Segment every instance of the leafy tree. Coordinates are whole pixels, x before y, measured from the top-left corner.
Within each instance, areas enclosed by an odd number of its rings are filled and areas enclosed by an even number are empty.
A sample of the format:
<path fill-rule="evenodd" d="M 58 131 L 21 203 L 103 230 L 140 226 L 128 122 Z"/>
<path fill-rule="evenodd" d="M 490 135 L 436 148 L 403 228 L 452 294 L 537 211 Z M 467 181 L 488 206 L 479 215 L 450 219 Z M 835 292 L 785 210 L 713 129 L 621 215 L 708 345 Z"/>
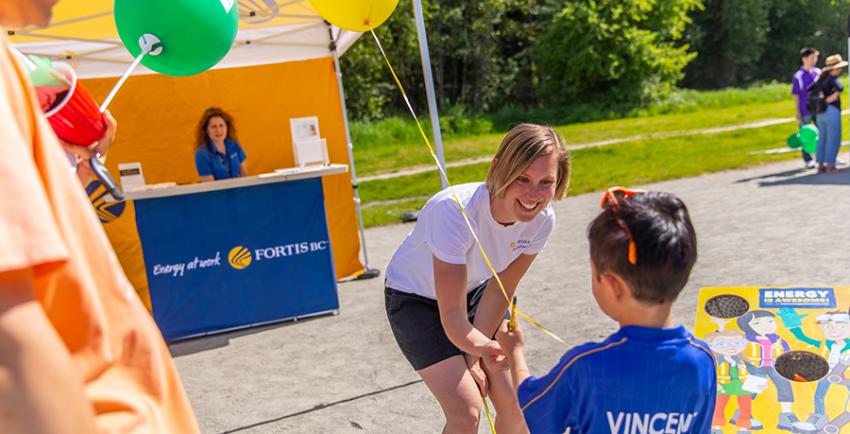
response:
<path fill-rule="evenodd" d="M 405 110 L 403 100 L 385 64 L 383 57 L 370 34 L 366 32 L 340 60 L 346 96 L 346 104 L 351 119 L 380 119 Z M 401 3 L 392 16 L 375 31 L 395 70 L 414 103 L 423 100 L 414 108 L 420 111 L 427 106 L 424 102 L 424 85 L 421 78 L 421 69 L 415 25 L 412 8 L 404 8 Z M 423 98 L 416 98 L 421 94 Z"/>
<path fill-rule="evenodd" d="M 584 99 L 602 98 L 613 103 L 631 102 L 644 103 L 665 95 L 683 75 L 683 68 L 696 54 L 688 51 L 688 46 L 680 42 L 686 27 L 690 23 L 689 12 L 700 6 L 699 0 L 570 0 L 556 16 L 536 47 L 542 79 L 541 96 L 545 102 L 564 104 Z"/>
<path fill-rule="evenodd" d="M 688 38 L 699 54 L 696 60 L 685 69 L 688 79 L 685 83 L 692 87 L 719 88 L 748 81 L 753 77 L 754 71 L 765 48 L 769 27 L 769 17 L 770 1 L 705 0 L 703 10 L 695 14 L 694 23 Z"/>
<path fill-rule="evenodd" d="M 467 0 L 423 0 L 424 17 L 429 39 L 432 69 L 440 110 L 460 113 L 488 111 L 506 105 L 533 105 L 537 103 L 537 88 L 539 81 L 535 60 L 534 42 L 545 28 L 556 9 L 554 0 L 486 0 L 471 2 Z M 400 113 L 405 107 L 369 34 L 364 36 L 341 60 L 350 114 L 353 119 L 372 119 Z M 403 1 L 388 21 L 376 30 L 395 69 L 409 93 L 418 112 L 423 113 L 427 108 L 415 24 L 410 2 Z"/>
<path fill-rule="evenodd" d="M 827 55 L 846 52 L 846 31 L 847 15 L 850 11 L 850 0 L 760 0 L 744 1 L 722 0 L 705 0 L 704 9 L 693 13 L 694 24 L 688 30 L 687 39 L 700 55 L 686 68 L 686 77 L 682 84 L 688 87 L 703 88 L 717 88 L 747 84 L 756 81 L 774 80 L 787 81 L 799 66 L 799 50 L 805 46 L 815 47 L 822 53 L 821 62 Z"/>

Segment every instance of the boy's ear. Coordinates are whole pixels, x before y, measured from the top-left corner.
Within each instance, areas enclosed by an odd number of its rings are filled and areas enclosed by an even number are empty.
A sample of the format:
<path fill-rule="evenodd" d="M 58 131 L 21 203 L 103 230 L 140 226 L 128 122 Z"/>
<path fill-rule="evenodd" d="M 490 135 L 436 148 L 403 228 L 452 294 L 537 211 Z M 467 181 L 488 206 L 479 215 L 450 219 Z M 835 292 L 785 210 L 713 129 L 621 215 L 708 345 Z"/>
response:
<path fill-rule="evenodd" d="M 606 287 L 617 300 L 620 300 L 626 296 L 631 296 L 631 292 L 630 288 L 622 278 L 618 275 L 609 271 L 604 271 L 600 276 L 601 283 Z"/>

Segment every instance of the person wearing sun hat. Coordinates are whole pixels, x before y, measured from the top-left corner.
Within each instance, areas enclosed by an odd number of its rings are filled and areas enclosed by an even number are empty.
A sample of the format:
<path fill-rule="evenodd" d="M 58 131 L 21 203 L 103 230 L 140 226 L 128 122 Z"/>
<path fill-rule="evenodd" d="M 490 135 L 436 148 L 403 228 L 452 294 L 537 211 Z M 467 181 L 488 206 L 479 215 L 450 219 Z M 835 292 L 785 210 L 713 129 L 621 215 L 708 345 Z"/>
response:
<path fill-rule="evenodd" d="M 836 170 L 836 159 L 839 151 L 841 140 L 841 104 L 840 95 L 844 88 L 839 79 L 842 69 L 849 64 L 838 54 L 833 54 L 827 58 L 821 72 L 818 82 L 825 99 L 827 106 L 826 110 L 822 113 L 817 114 L 816 121 L 819 132 L 816 159 L 818 166 L 818 172 L 831 172 Z"/>

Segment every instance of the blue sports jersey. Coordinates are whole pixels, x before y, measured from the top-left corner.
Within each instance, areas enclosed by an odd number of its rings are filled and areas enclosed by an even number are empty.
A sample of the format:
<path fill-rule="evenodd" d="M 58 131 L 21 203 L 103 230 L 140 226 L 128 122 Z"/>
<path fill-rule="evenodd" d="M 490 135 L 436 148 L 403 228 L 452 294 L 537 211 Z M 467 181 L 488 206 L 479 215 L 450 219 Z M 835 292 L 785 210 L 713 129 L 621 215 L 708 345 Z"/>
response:
<path fill-rule="evenodd" d="M 548 374 L 541 378 L 531 377 L 518 386 L 519 402 L 531 433 L 564 433 L 569 427 L 570 433 L 651 434 L 661 433 L 684 434 L 700 434 L 710 432 L 716 392 L 716 373 L 714 359 L 708 345 L 697 339 L 682 327 L 663 329 L 628 326 L 622 328 L 601 343 L 588 343 L 569 350 Z"/>

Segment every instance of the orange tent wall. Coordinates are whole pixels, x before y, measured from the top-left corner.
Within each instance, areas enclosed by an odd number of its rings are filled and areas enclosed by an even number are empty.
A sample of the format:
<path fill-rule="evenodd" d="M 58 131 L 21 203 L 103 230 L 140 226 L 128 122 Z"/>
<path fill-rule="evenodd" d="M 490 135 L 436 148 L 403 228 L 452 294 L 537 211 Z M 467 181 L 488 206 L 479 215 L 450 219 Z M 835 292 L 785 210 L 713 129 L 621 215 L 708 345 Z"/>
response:
<path fill-rule="evenodd" d="M 194 164 L 195 132 L 203 111 L 210 106 L 219 106 L 233 116 L 240 142 L 247 155 L 246 167 L 250 176 L 294 165 L 289 118 L 318 116 L 321 136 L 327 139 L 330 162 L 349 165 L 349 160 L 336 75 L 332 58 L 320 59 L 250 67 L 212 70 L 192 77 L 171 77 L 160 75 L 131 76 L 108 107 L 118 122 L 116 139 L 109 153 L 107 166 L 117 179 L 119 162 L 141 162 L 146 183 L 174 182 L 181 184 L 199 182 Z M 337 278 L 359 274 L 364 270 L 359 258 L 360 244 L 350 174 L 323 177 L 327 216 Z M 143 300 L 150 306 L 144 265 L 132 206 L 128 206 L 120 219 L 104 224 L 105 229 L 127 273 Z M 97 101 L 103 101 L 118 78 L 81 80 Z"/>

